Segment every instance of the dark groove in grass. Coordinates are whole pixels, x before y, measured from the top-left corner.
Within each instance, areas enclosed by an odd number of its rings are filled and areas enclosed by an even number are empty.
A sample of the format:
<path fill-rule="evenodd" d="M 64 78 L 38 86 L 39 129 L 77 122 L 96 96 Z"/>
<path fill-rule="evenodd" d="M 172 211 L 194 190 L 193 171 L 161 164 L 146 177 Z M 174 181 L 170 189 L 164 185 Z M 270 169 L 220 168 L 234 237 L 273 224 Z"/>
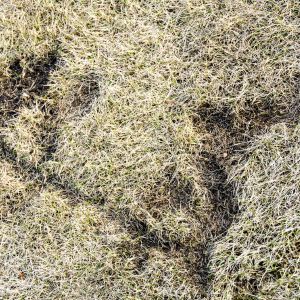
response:
<path fill-rule="evenodd" d="M 166 252 L 168 252 L 172 250 L 179 250 L 184 246 L 178 242 L 177 243 L 173 242 L 172 242 L 166 237 L 162 238 L 158 237 L 156 233 L 149 230 L 148 225 L 144 222 L 136 219 L 132 219 L 129 221 L 124 222 L 124 218 L 120 217 L 121 221 L 123 218 L 123 224 L 126 228 L 132 235 L 132 236 L 136 238 L 140 238 L 142 246 L 146 248 L 158 248 Z"/>
<path fill-rule="evenodd" d="M 41 187 L 46 188 L 49 184 L 58 189 L 63 191 L 65 194 L 67 196 L 74 201 L 74 203 L 82 201 L 92 201 L 91 197 L 89 197 L 71 185 L 66 183 L 63 183 L 58 176 L 55 175 L 47 176 L 38 168 L 27 162 L 18 158 L 14 150 L 9 147 L 5 142 L 1 136 L 0 139 L 0 153 L 1 157 L 11 163 L 17 171 L 25 177 L 38 183 Z M 98 203 L 103 203 L 103 198 L 99 196 Z"/>
<path fill-rule="evenodd" d="M 234 216 L 238 211 L 238 205 L 234 198 L 235 187 L 234 183 L 228 180 L 228 175 L 224 166 L 220 163 L 215 154 L 204 151 L 200 153 L 205 159 L 205 163 L 207 178 L 207 187 L 209 191 L 212 204 L 213 204 L 218 216 L 220 216 L 223 222 L 220 229 L 220 232 L 227 229 L 230 225 L 232 221 Z"/>
<path fill-rule="evenodd" d="M 30 57 L 25 60 L 28 61 L 28 66 L 25 70 L 21 64 L 21 59 L 15 59 L 10 66 L 11 76 L 9 80 L 4 85 L 4 91 L 1 97 L 1 110 L 0 108 L 1 125 L 5 126 L 7 121 L 18 116 L 19 110 L 23 107 L 31 107 L 36 105 L 36 101 L 35 97 L 44 96 L 49 88 L 50 73 L 59 67 L 59 60 L 57 49 L 50 52 L 44 57 L 34 62 L 34 57 Z M 45 115 L 46 119 L 53 119 L 53 121 L 44 123 L 51 124 L 50 129 L 43 124 L 44 127 L 41 139 L 41 144 L 46 145 L 45 150 L 45 154 L 41 161 L 45 161 L 52 157 L 52 154 L 55 150 L 55 143 L 57 130 L 56 113 L 55 109 L 51 108 L 45 103 L 39 103 L 39 107 Z"/>
<path fill-rule="evenodd" d="M 43 189 L 50 185 L 63 191 L 68 198 L 72 199 L 72 205 L 85 201 L 99 205 L 103 205 L 106 201 L 102 196 L 96 197 L 91 197 L 82 192 L 71 184 L 63 181 L 55 174 L 47 175 L 42 172 L 39 167 L 43 163 L 52 159 L 57 148 L 58 126 L 58 110 L 54 107 L 49 107 L 44 103 L 40 108 L 45 114 L 48 121 L 46 126 L 43 131 L 41 142 L 45 146 L 45 152 L 37 167 L 21 159 L 18 159 L 17 154 L 14 149 L 10 148 L 3 138 L 4 137 L 0 137 L 0 148 L 1 156 L 12 164 L 19 173 L 39 184 Z M 44 60 L 40 60 L 33 64 L 25 74 L 21 64 L 21 60 L 17 59 L 11 64 L 10 68 L 12 75 L 8 83 L 8 93 L 1 97 L 2 103 L 7 105 L 10 111 L 5 114 L 1 114 L 5 127 L 5 122 L 13 117 L 17 117 L 19 109 L 24 105 L 31 106 L 35 96 L 42 96 L 47 92 L 48 88 L 49 78 L 51 71 L 57 69 L 59 60 L 56 52 L 50 52 Z M 155 233 L 149 233 L 147 225 L 137 220 L 133 220 L 129 223 L 123 222 L 124 225 L 133 238 L 140 238 L 142 246 L 146 248 L 154 247 L 166 250 L 171 250 L 171 243 L 168 241 L 162 241 L 157 237 Z M 90 102 L 85 101 L 83 104 L 82 99 L 86 100 L 91 94 L 94 95 L 99 92 L 99 88 L 93 75 L 88 81 L 88 86 L 84 83 L 80 90 L 80 94 L 75 98 L 74 107 L 86 114 L 89 110 Z M 26 92 L 30 97 L 28 102 L 23 101 L 22 96 Z M 112 218 L 117 217 L 112 212 Z"/>
<path fill-rule="evenodd" d="M 295 126 L 300 116 L 300 98 L 294 102 L 293 107 L 287 108 L 281 115 L 276 115 L 272 108 L 268 106 L 253 109 L 248 116 L 243 116 L 245 121 L 241 122 L 234 113 L 227 107 L 215 107 L 205 103 L 194 118 L 195 127 L 201 123 L 212 136 L 212 151 L 203 151 L 200 153 L 203 158 L 207 176 L 207 187 L 209 191 L 211 200 L 216 212 L 216 214 L 221 221 L 221 226 L 215 237 L 207 241 L 206 245 L 199 247 L 198 273 L 200 278 L 201 284 L 209 294 L 209 285 L 212 275 L 209 264 L 213 248 L 213 242 L 226 234 L 232 223 L 239 213 L 239 209 L 237 201 L 235 198 L 235 181 L 229 180 L 226 168 L 235 164 L 235 155 L 244 153 L 254 136 L 262 134 L 270 127 L 281 122 L 285 122 L 291 127 Z M 217 153 L 221 149 L 226 151 L 223 153 Z M 218 148 L 222 143 L 224 148 Z"/>
<path fill-rule="evenodd" d="M 225 132 L 228 139 L 226 146 L 226 157 L 220 158 L 217 153 L 206 151 L 200 153 L 206 176 L 206 186 L 209 192 L 210 200 L 214 208 L 215 217 L 220 223 L 219 229 L 214 233 L 215 237 L 225 235 L 232 223 L 239 210 L 235 197 L 235 189 L 234 182 L 229 181 L 226 165 L 238 151 L 243 151 L 253 135 L 261 132 L 271 125 L 283 121 L 295 121 L 299 117 L 300 111 L 299 104 L 295 101 L 295 108 L 279 116 L 274 116 L 272 108 L 267 105 L 261 109 L 267 112 L 263 118 L 251 118 L 263 114 L 256 108 L 252 111 L 248 121 L 243 124 L 239 123 L 234 113 L 228 107 L 216 108 L 210 105 L 206 104 L 199 110 L 194 121 L 196 126 L 198 122 L 204 123 L 207 131 L 211 133 L 213 138 L 213 143 L 219 143 L 220 138 L 219 131 Z M 40 60 L 29 68 L 25 73 L 21 65 L 21 60 L 15 60 L 10 67 L 12 77 L 8 84 L 8 92 L 1 96 L 1 101 L 7 109 L 5 114 L 0 113 L 4 121 L 18 115 L 18 111 L 22 105 L 30 105 L 33 100 L 34 96 L 43 96 L 48 90 L 50 73 L 57 68 L 58 60 L 57 53 L 51 52 L 44 60 Z M 165 235 L 158 235 L 155 231 L 151 231 L 146 222 L 131 218 L 129 212 L 120 213 L 112 212 L 112 218 L 117 218 L 128 231 L 132 238 L 140 240 L 142 249 L 157 248 L 165 252 L 174 250 L 186 253 L 188 258 L 190 252 L 196 256 L 196 262 L 190 262 L 191 274 L 197 270 L 200 280 L 200 284 L 208 288 L 210 277 L 209 262 L 212 249 L 213 238 L 205 243 L 191 248 L 180 243 L 172 241 Z M 102 205 L 106 203 L 102 195 L 92 198 L 71 184 L 64 181 L 56 174 L 48 176 L 42 172 L 40 168 L 18 159 L 16 152 L 7 145 L 1 136 L 0 138 L 0 149 L 4 158 L 13 164 L 17 171 L 38 183 L 41 187 L 46 188 L 49 184 L 62 191 L 72 200 L 74 205 L 83 201 Z M 58 127 L 58 112 L 56 108 L 51 108 L 44 104 L 40 107 L 45 114 L 49 124 L 43 131 L 42 144 L 46 145 L 45 152 L 40 164 L 52 159 L 57 147 Z M 92 78 L 89 85 L 84 83 L 74 102 L 75 108 L 87 114 L 90 104 L 81 100 L 90 99 L 91 94 L 99 93 L 97 81 Z M 192 187 L 188 185 L 178 186 L 178 182 L 172 182 L 169 177 L 172 188 L 172 199 L 181 206 L 187 206 L 190 202 Z M 141 271 L 147 262 L 148 256 L 144 255 L 138 264 L 139 271 Z M 23 100 L 24 93 L 28 95 L 28 100 Z"/>

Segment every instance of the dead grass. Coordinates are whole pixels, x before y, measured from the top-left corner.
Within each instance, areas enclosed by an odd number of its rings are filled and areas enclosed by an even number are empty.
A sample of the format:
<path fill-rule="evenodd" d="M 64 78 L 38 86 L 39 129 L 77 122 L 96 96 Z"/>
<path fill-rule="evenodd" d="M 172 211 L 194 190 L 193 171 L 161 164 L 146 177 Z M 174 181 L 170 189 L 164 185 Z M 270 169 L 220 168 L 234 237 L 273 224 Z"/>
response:
<path fill-rule="evenodd" d="M 74 206 L 64 193 L 50 186 L 46 190 L 37 185 L 27 181 L 15 172 L 11 165 L 2 160 L 1 167 L 4 172 L 1 179 L 1 218 L 0 222 L 1 234 L 0 268 L 1 272 L 0 287 L 0 295 L 2 299 L 131 299 L 147 297 L 149 299 L 163 299 L 167 296 L 184 299 L 194 299 L 199 293 L 196 284 L 188 274 L 188 270 L 180 253 L 172 252 L 165 254 L 158 250 L 141 248 L 139 239 L 133 240 L 117 220 L 113 220 L 102 208 L 94 204 L 82 203 Z M 14 208 L 4 215 L 3 209 Z"/>
<path fill-rule="evenodd" d="M 271 131 L 257 138 L 251 145 L 247 151 L 247 157 L 234 172 L 234 177 L 240 181 L 237 196 L 241 212 L 237 222 L 229 229 L 225 237 L 220 240 L 215 246 L 211 262 L 212 274 L 214 274 L 212 299 L 297 299 L 300 295 L 299 279 L 300 275 L 299 262 L 299 218 L 300 214 L 299 197 L 299 126 L 292 130 L 282 123 L 273 127 Z"/>
<path fill-rule="evenodd" d="M 249 190 L 247 180 L 240 181 L 236 176 L 229 182 L 229 174 L 238 174 L 244 166 L 239 159 L 241 150 L 273 124 L 280 122 L 296 123 L 299 110 L 299 5 L 296 1 L 220 1 L 216 0 L 194 1 L 103 1 L 7 0 L 0 3 L 0 90 L 1 144 L 5 167 L 9 163 L 22 170 L 22 176 L 30 175 L 33 186 L 27 184 L 28 178 L 23 178 L 21 192 L 2 187 L 4 217 L 11 210 L 9 225 L 5 225 L 6 235 L 14 237 L 15 245 L 8 238 L 3 245 L 13 244 L 16 252 L 4 251 L 3 262 L 13 267 L 20 257 L 19 251 L 27 251 L 23 263 L 31 268 L 25 272 L 29 281 L 14 288 L 11 295 L 7 294 L 14 284 L 8 272 L 5 278 L 5 297 L 37 297 L 86 299 L 199 299 L 210 289 L 208 264 L 210 244 L 227 231 L 239 206 L 249 214 L 247 206 L 239 198 Z M 233 293 L 218 294 L 223 288 L 228 291 L 238 271 L 227 276 L 225 263 L 231 254 L 215 250 L 211 268 L 219 274 L 214 280 L 212 299 L 236 299 Z M 127 237 L 124 242 L 110 244 L 105 239 L 106 234 L 94 234 L 98 225 L 88 224 L 84 233 L 76 228 L 86 213 L 104 220 L 99 227 L 117 237 L 121 234 Z M 39 224 L 32 220 L 33 215 L 41 216 L 44 225 L 55 232 L 53 240 L 47 240 Z M 260 295 L 261 286 L 256 288 L 254 299 L 269 299 L 273 295 L 266 282 L 265 293 Z M 247 226 L 242 213 L 241 217 L 219 244 L 225 243 L 237 226 Z M 269 154 L 265 153 L 255 163 L 249 160 L 249 178 L 258 171 L 259 161 Z M 252 188 L 257 194 L 253 210 L 264 205 L 264 197 L 259 196 L 260 186 Z M 18 182 L 19 175 L 6 180 L 10 171 L 4 171 L 3 182 Z M 250 268 L 247 280 L 257 286 Z M 61 253 L 51 243 L 66 245 Z M 102 266 L 111 261 L 111 254 L 116 260 L 108 269 Z M 238 243 L 243 247 L 243 233 L 239 231 Z M 271 251 L 275 247 L 271 242 L 265 248 Z M 29 202 L 22 209 L 18 209 L 22 201 Z M 82 294 L 84 285 L 88 291 L 88 296 Z M 261 184 L 268 184 L 268 177 L 264 177 Z M 129 264 L 129 270 L 122 270 L 121 266 Z M 285 179 L 289 188 L 295 185 Z M 291 286 L 290 300 L 295 295 Z M 42 251 L 35 254 L 34 248 Z M 220 268 L 219 257 L 223 260 Z"/>

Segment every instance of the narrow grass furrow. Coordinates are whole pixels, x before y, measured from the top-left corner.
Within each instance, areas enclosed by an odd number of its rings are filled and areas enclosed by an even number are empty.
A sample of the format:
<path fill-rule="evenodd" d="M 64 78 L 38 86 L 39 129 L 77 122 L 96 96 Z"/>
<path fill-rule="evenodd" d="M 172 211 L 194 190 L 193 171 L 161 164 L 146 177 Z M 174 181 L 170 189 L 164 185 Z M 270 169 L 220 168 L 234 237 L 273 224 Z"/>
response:
<path fill-rule="evenodd" d="M 49 185 L 53 186 L 60 190 L 64 191 L 67 196 L 74 201 L 74 204 L 81 201 L 89 201 L 92 199 L 80 191 L 75 189 L 70 185 L 63 183 L 57 178 L 54 176 L 49 177 L 44 173 L 37 167 L 31 164 L 24 160 L 20 160 L 17 155 L 14 149 L 10 148 L 1 136 L 0 139 L 0 152 L 1 158 L 6 160 L 12 164 L 18 173 L 21 173 L 23 177 L 32 180 L 42 188 L 46 188 Z M 100 196 L 97 200 L 98 200 L 101 205 L 102 200 Z"/>

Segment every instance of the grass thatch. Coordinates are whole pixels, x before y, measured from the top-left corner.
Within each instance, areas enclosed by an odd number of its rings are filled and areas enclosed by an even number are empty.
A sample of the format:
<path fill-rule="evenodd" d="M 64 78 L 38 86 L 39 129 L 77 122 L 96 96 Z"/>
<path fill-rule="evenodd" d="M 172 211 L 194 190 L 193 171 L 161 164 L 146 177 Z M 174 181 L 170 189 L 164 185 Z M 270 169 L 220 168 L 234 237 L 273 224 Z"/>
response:
<path fill-rule="evenodd" d="M 72 204 L 71 200 L 64 193 L 50 186 L 46 189 L 25 179 L 14 170 L 12 166 L 6 162 L 1 161 L 2 174 L 0 183 L 1 199 L 1 213 L 0 226 L 1 230 L 0 263 L 1 276 L 0 281 L 0 299 L 133 299 L 146 297 L 146 299 L 163 299 L 167 296 L 185 299 L 194 299 L 199 293 L 196 285 L 180 253 L 173 251 L 169 253 L 164 253 L 156 249 L 147 249 L 141 248 L 139 238 L 132 239 L 117 220 L 113 220 L 101 206 L 87 203 Z"/>
<path fill-rule="evenodd" d="M 248 150 L 248 157 L 246 161 L 240 163 L 240 167 L 236 170 L 234 175 L 239 181 L 239 187 L 237 195 L 241 212 L 237 222 L 229 229 L 225 237 L 220 240 L 216 245 L 212 256 L 211 267 L 214 278 L 212 299 L 297 299 L 300 295 L 300 280 L 299 235 L 300 207 L 299 196 L 300 188 L 299 184 L 300 172 L 299 167 L 300 153 L 299 126 L 292 130 L 282 123 L 273 127 L 271 131 L 257 138 Z"/>
<path fill-rule="evenodd" d="M 282 183 L 275 167 L 273 174 L 265 175 L 258 186 L 252 186 L 251 176 L 261 176 L 260 165 L 268 154 L 265 148 L 244 166 L 240 159 L 240 151 L 251 144 L 260 145 L 262 139 L 255 137 L 279 121 L 293 127 L 299 114 L 299 5 L 297 1 L 258 1 L 238 0 L 140 1 L 112 0 L 108 1 L 4 0 L 0 5 L 0 140 L 3 170 L 1 194 L 1 215 L 5 232 L 3 261 L 14 268 L 21 258 L 28 282 L 14 283 L 15 278 L 11 270 L 5 271 L 5 293 L 12 289 L 11 297 L 30 298 L 85 298 L 118 299 L 199 299 L 210 290 L 209 250 L 213 242 L 223 235 L 213 255 L 211 268 L 216 274 L 211 298 L 237 299 L 249 293 L 260 299 L 270 299 L 274 294 L 268 286 L 271 280 L 253 279 L 252 269 L 244 269 L 245 282 L 236 268 L 229 276 L 227 261 L 233 257 L 221 247 L 233 235 L 242 249 L 244 245 L 243 231 L 235 228 L 249 225 L 243 215 L 261 210 L 268 196 L 271 204 L 276 199 L 262 193 L 261 186 L 268 185 L 273 175 L 278 179 L 278 198 L 286 187 L 293 190 L 294 184 L 287 174 Z M 78 227 L 86 212 L 93 219 L 102 220 L 86 224 L 83 233 Z M 266 249 L 272 252 L 285 238 L 277 244 L 267 243 L 273 237 L 265 231 Z M 122 243 L 107 243 L 105 231 L 116 237 L 122 234 Z M 234 297 L 236 281 L 250 287 Z M 256 193 L 255 201 L 239 200 L 248 193 Z M 52 240 L 45 237 L 44 226 L 55 233 Z M 239 206 L 242 211 L 226 236 Z M 32 219 L 33 214 L 44 220 L 42 227 Z M 117 261 L 107 269 L 102 265 L 110 262 L 111 256 Z M 270 133 L 280 145 L 281 134 Z M 260 230 L 252 229 L 254 239 L 261 235 Z M 272 224 L 264 215 L 261 220 L 268 226 Z M 243 174 L 243 181 L 236 177 L 227 174 Z M 51 244 L 65 247 L 61 253 Z M 290 297 L 296 297 L 291 282 Z M 88 290 L 88 297 L 82 294 L 84 285 Z M 129 269 L 122 270 L 122 265 L 130 265 Z M 14 250 L 5 250 L 9 243 Z"/>

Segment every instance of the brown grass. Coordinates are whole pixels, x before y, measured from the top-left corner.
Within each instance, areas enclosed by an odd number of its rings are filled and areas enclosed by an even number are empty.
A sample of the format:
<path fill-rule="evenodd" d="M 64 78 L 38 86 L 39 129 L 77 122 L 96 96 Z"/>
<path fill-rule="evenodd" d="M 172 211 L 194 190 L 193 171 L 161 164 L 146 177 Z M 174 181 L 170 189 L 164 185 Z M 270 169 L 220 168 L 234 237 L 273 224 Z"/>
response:
<path fill-rule="evenodd" d="M 261 141 L 270 136 L 281 145 L 279 151 L 292 151 L 294 140 L 285 145 L 274 124 L 281 122 L 279 129 L 296 126 L 299 109 L 299 4 L 295 0 L 281 1 L 212 0 L 198 1 L 97 1 L 13 0 L 0 3 L 0 126 L 3 173 L 1 180 L 1 220 L 5 233 L 3 256 L 3 295 L 7 298 L 38 298 L 111 299 L 200 299 L 207 296 L 213 299 L 268 299 L 280 297 L 280 289 L 270 287 L 273 277 L 257 279 L 250 265 L 229 272 L 231 254 L 223 249 L 233 238 L 242 250 L 249 248 L 244 240 L 244 228 L 250 226 L 244 215 L 256 213 L 265 226 L 249 227 L 253 244 L 252 264 L 260 264 L 260 235 L 265 242 L 268 254 L 288 240 L 272 240 L 276 228 L 273 215 L 273 200 L 285 196 L 284 188 L 295 190 L 295 182 L 291 178 L 296 166 L 286 175 L 280 162 L 271 174 L 263 175 L 262 163 L 277 164 Z M 296 300 L 295 284 L 298 270 L 289 271 L 285 262 L 276 276 L 283 282 L 292 273 L 285 295 Z M 279 180 L 275 197 L 267 193 L 272 178 Z M 121 234 L 123 240 L 110 243 L 106 239 L 107 233 L 117 239 Z M 91 222 L 79 227 L 86 213 Z M 287 199 L 290 209 L 295 212 L 296 204 Z M 286 157 L 285 165 L 295 160 L 296 156 Z M 26 278 L 17 279 L 17 272 L 24 272 Z M 248 194 L 256 197 L 248 204 Z M 217 246 L 211 254 L 210 249 L 215 241 Z M 260 228 L 270 228 L 262 234 Z M 245 284 L 245 290 L 235 291 Z M 293 259 L 293 251 L 287 255 Z M 89 291 L 83 295 L 83 287 Z"/>
<path fill-rule="evenodd" d="M 299 260 L 299 218 L 300 214 L 299 193 L 299 125 L 292 130 L 282 123 L 273 127 L 271 131 L 257 138 L 251 145 L 247 151 L 248 159 L 240 163 L 240 167 L 234 171 L 234 177 L 240 181 L 237 196 L 241 212 L 238 221 L 229 229 L 227 235 L 216 244 L 212 257 L 211 266 L 212 274 L 214 274 L 212 299 L 298 299 L 300 290 L 299 279 L 300 275 Z"/>

